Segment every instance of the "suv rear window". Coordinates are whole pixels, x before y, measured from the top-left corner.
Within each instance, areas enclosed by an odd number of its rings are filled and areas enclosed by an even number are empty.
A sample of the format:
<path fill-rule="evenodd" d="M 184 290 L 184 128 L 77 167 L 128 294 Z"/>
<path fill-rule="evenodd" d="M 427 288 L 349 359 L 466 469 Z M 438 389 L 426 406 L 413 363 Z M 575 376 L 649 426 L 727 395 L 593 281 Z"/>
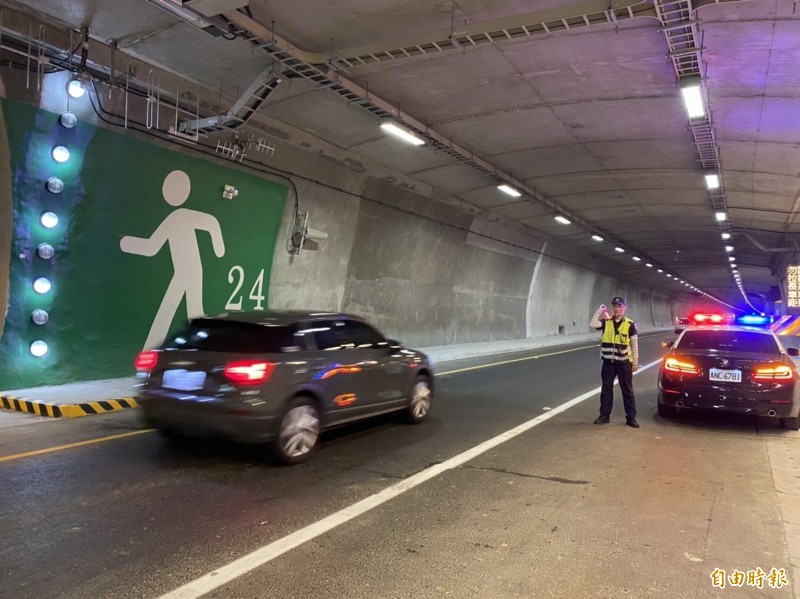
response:
<path fill-rule="evenodd" d="M 195 319 L 189 325 L 167 341 L 165 347 L 173 349 L 196 350 L 229 353 L 281 353 L 287 347 L 300 345 L 304 341 L 294 335 L 296 329 L 295 325 L 271 326 L 229 320 Z"/>
<path fill-rule="evenodd" d="M 693 331 L 687 329 L 676 347 L 685 350 L 718 350 L 726 352 L 734 351 L 738 352 L 772 354 L 780 354 L 780 349 L 771 334 L 748 331 L 708 330 Z"/>

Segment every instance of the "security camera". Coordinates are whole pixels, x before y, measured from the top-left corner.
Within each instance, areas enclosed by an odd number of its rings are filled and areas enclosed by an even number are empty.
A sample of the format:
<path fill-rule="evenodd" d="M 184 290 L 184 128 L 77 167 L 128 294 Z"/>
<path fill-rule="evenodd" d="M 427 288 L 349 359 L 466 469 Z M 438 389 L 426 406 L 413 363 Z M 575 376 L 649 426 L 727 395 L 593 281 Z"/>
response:
<path fill-rule="evenodd" d="M 309 213 L 307 212 L 302 215 L 298 216 L 293 230 L 287 244 L 287 250 L 293 255 L 299 255 L 304 247 L 306 240 L 324 240 L 328 239 L 328 234 L 320 230 L 308 227 Z"/>

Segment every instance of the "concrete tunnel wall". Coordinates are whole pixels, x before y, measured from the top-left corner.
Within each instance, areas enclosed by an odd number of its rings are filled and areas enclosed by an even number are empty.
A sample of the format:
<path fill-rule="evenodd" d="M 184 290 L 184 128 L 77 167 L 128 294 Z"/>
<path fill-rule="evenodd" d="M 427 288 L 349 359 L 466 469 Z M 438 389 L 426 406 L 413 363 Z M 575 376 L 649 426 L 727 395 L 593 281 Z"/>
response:
<path fill-rule="evenodd" d="M 310 226 L 327 232 L 328 240 L 315 242 L 299 256 L 291 256 L 281 248 L 275 253 L 269 299 L 272 308 L 311 308 L 349 312 L 366 317 L 388 336 L 419 347 L 497 340 L 505 340 L 588 333 L 589 318 L 600 303 L 608 304 L 614 295 L 624 295 L 629 303 L 628 316 L 637 321 L 643 331 L 672 326 L 675 314 L 670 297 L 625 281 L 623 267 L 556 241 L 546 242 L 500 222 L 491 222 L 475 210 L 431 198 L 436 192 L 388 176 L 378 164 L 376 173 L 360 156 L 358 164 L 365 168 L 353 168 L 354 162 L 332 160 L 283 147 L 280 161 L 287 170 L 316 179 L 319 183 L 295 179 L 302 211 L 310 212 Z M 294 208 L 290 200 L 283 218 L 282 230 L 290 231 Z"/>

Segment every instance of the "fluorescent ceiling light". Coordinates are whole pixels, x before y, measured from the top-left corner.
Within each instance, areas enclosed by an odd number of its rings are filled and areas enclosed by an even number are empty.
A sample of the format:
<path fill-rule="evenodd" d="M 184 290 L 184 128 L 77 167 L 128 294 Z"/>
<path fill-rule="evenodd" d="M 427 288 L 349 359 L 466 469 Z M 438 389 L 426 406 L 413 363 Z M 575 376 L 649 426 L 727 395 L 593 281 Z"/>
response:
<path fill-rule="evenodd" d="M 729 256 L 728 258 L 730 262 L 734 262 L 735 261 L 735 257 L 733 256 Z"/>
<path fill-rule="evenodd" d="M 681 85 L 681 90 L 687 113 L 690 119 L 700 118 L 705 116 L 705 108 L 702 94 L 701 85 L 699 79 L 692 79 L 685 82 Z"/>
<path fill-rule="evenodd" d="M 646 263 L 646 267 L 651 268 L 654 266 L 650 263 Z"/>
<path fill-rule="evenodd" d="M 634 255 L 633 260 L 639 262 L 641 261 L 641 258 L 637 256 L 635 256 Z"/>
<path fill-rule="evenodd" d="M 719 211 L 715 213 L 715 217 L 718 222 L 721 222 L 726 220 L 726 213 L 723 211 Z"/>
<path fill-rule="evenodd" d="M 420 146 L 425 144 L 424 140 L 420 139 L 409 130 L 397 124 L 390 120 L 384 120 L 381 124 L 381 128 L 385 131 L 407 142 L 417 146 Z"/>
<path fill-rule="evenodd" d="M 596 235 L 592 235 L 592 239 L 598 242 L 602 242 L 603 240 L 604 239 L 600 236 L 595 234 Z"/>
<path fill-rule="evenodd" d="M 665 275 L 669 278 L 672 278 L 672 275 L 668 273 Z"/>
<path fill-rule="evenodd" d="M 727 240 L 730 239 L 731 235 L 730 233 L 722 233 L 721 236 L 723 240 Z"/>
<path fill-rule="evenodd" d="M 664 272 L 663 269 L 659 269 L 661 268 L 657 269 L 657 272 L 662 273 Z"/>
<path fill-rule="evenodd" d="M 731 267 L 734 271 L 737 267 L 737 265 L 733 263 L 729 265 L 731 266 Z"/>
<path fill-rule="evenodd" d="M 705 174 L 705 178 L 707 189 L 712 190 L 718 189 L 720 187 L 720 183 L 719 176 L 715 173 Z"/>
<path fill-rule="evenodd" d="M 625 250 L 622 248 L 618 246 L 616 248 L 615 246 L 615 251 L 619 253 L 624 253 Z"/>
<path fill-rule="evenodd" d="M 562 224 L 567 225 L 571 224 L 571 221 L 564 217 L 559 215 L 559 216 L 554 217 L 556 221 Z"/>
<path fill-rule="evenodd" d="M 729 245 L 726 245 L 725 247 L 725 251 L 728 252 L 732 252 L 734 249 L 734 247 Z"/>
<path fill-rule="evenodd" d="M 502 184 L 497 186 L 498 189 L 506 194 L 516 198 L 521 197 L 522 194 L 511 186 L 504 184 Z"/>

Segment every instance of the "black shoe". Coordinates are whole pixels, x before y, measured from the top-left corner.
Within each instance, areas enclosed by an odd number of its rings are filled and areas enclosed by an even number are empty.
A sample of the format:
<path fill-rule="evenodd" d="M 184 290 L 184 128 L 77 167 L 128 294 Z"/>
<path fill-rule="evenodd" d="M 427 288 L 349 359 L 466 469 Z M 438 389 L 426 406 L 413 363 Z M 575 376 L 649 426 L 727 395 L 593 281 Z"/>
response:
<path fill-rule="evenodd" d="M 636 428 L 640 428 L 640 426 L 636 419 L 637 418 L 629 418 L 627 419 L 626 420 L 626 424 L 631 427 Z"/>
<path fill-rule="evenodd" d="M 600 415 L 594 422 L 594 424 L 607 424 L 611 421 L 610 420 L 609 416 Z"/>

